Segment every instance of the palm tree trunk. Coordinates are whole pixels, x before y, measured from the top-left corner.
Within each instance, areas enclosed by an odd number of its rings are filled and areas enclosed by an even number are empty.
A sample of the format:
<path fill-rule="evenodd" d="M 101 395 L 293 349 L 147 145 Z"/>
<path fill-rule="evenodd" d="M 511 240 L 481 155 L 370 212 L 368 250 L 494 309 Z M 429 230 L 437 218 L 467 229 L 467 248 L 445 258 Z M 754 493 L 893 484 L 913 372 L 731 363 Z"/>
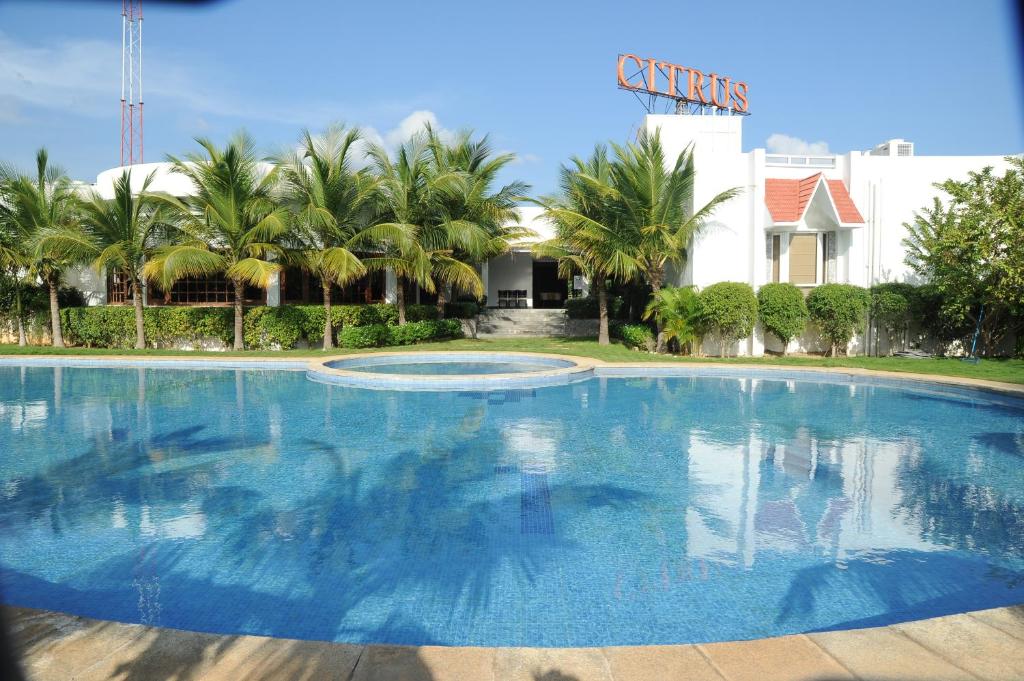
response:
<path fill-rule="evenodd" d="M 606 284 L 603 277 L 597 277 L 595 281 L 595 286 L 597 291 L 599 310 L 599 345 L 610 345 L 609 330 L 608 307 Z"/>
<path fill-rule="evenodd" d="M 243 305 L 244 291 L 244 284 L 240 281 L 236 280 L 232 282 L 234 286 L 234 333 L 233 350 L 244 350 L 244 329 L 243 325 L 244 313 Z"/>
<path fill-rule="evenodd" d="M 134 308 L 136 335 L 135 349 L 146 349 L 146 341 L 144 323 L 144 315 L 141 289 L 137 276 L 131 275 L 131 282 Z"/>
<path fill-rule="evenodd" d="M 325 322 L 322 350 L 328 350 L 333 348 L 333 335 L 331 291 L 332 287 L 331 282 L 326 279 L 322 279 L 323 295 L 323 303 L 325 315 Z"/>
<path fill-rule="evenodd" d="M 21 348 L 27 346 L 27 339 L 24 321 L 24 316 L 21 292 L 20 283 L 16 282 L 15 297 L 15 309 L 17 321 L 18 343 Z"/>
<path fill-rule="evenodd" d="M 656 317 L 655 322 L 657 335 L 656 346 L 656 353 L 663 354 L 666 350 L 666 341 L 662 323 L 660 319 Z M 658 269 L 653 269 L 648 272 L 649 282 L 652 288 L 653 295 L 656 296 L 662 287 L 662 281 L 663 273 Z"/>
<path fill-rule="evenodd" d="M 62 333 L 58 293 L 58 281 L 54 279 L 48 280 L 50 302 L 52 347 L 65 348 Z"/>
<path fill-rule="evenodd" d="M 405 281 L 404 277 L 399 276 L 397 279 L 396 302 L 398 310 L 398 322 L 399 326 L 406 324 L 406 309 L 404 285 Z"/>
<path fill-rule="evenodd" d="M 445 286 L 442 284 L 437 287 L 437 300 L 436 304 L 437 312 L 437 319 L 441 320 L 445 318 L 446 290 Z"/>

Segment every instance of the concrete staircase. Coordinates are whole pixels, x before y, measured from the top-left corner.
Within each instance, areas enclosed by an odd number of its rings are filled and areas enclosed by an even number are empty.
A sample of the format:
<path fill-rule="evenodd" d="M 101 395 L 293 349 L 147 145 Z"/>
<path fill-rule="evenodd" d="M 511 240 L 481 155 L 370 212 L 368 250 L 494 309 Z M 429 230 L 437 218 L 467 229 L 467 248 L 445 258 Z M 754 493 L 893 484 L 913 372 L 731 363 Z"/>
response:
<path fill-rule="evenodd" d="M 565 311 L 561 309 L 491 308 L 481 311 L 477 321 L 477 338 L 504 337 L 530 337 L 563 336 L 569 335 L 569 321 Z"/>

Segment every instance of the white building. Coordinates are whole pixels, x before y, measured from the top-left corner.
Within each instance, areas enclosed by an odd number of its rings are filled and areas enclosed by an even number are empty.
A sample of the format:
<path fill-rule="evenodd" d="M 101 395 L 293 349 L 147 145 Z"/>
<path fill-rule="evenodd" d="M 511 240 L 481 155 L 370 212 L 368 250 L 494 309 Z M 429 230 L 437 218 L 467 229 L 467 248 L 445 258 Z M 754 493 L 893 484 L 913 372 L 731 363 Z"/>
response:
<path fill-rule="evenodd" d="M 691 257 L 681 272 L 669 272 L 669 281 L 702 287 L 721 281 L 747 282 L 755 289 L 770 281 L 787 281 L 806 288 L 833 281 L 860 285 L 913 279 L 904 261 L 905 222 L 940 193 L 933 184 L 991 166 L 1001 173 L 1008 167 L 1002 156 L 916 156 L 913 142 L 895 138 L 870 150 L 818 156 L 771 155 L 762 148 L 744 151 L 742 141 L 743 116 L 707 115 L 648 115 L 643 124 L 648 131 L 660 130 L 667 158 L 672 159 L 689 147 L 693 149 L 696 172 L 694 204 L 702 205 L 725 189 L 739 187 L 742 193 L 716 211 L 710 224 L 691 249 Z M 533 259 L 528 241 L 484 265 L 481 270 L 489 306 L 562 307 L 569 282 L 558 279 L 554 261 Z M 148 292 L 147 304 L 226 304 L 229 295 L 225 282 L 182 282 L 171 292 Z M 319 302 L 320 288 L 301 272 L 287 271 L 265 292 L 251 291 L 253 303 Z M 135 166 L 132 179 L 140 186 L 147 173 L 156 172 L 151 189 L 182 196 L 191 190 L 187 179 L 171 172 L 167 162 Z M 396 285 L 394 276 L 371 277 L 341 293 L 340 302 L 394 300 Z M 85 290 L 93 303 L 122 302 L 125 294 L 95 273 L 83 272 L 69 282 Z M 531 241 L 551 237 L 551 226 L 540 217 L 540 208 L 522 208 L 522 223 L 537 233 Z M 738 344 L 737 353 L 760 355 L 775 342 L 759 332 Z M 101 195 L 110 196 L 121 167 L 101 172 L 94 187 Z M 816 342 L 812 334 L 795 342 L 791 349 L 812 348 Z M 411 299 L 426 302 L 432 299 L 414 288 L 409 291 Z"/>

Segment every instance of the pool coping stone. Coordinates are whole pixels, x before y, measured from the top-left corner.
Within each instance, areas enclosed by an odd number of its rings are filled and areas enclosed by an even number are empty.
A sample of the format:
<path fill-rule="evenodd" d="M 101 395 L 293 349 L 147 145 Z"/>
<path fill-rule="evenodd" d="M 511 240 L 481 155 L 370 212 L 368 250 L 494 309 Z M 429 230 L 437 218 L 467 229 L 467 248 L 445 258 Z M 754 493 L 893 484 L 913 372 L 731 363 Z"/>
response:
<path fill-rule="evenodd" d="M 31 681 L 95 681 L 126 678 L 279 681 L 305 680 L 382 681 L 658 681 L 673 679 L 689 681 L 840 681 L 924 681 L 928 679 L 1007 681 L 1024 679 L 1024 605 L 958 614 L 880 627 L 793 635 L 755 640 L 699 644 L 573 648 L 500 648 L 347 644 L 241 635 L 221 635 L 97 620 L 57 612 L 9 606 L 0 607 L 25 671 Z"/>

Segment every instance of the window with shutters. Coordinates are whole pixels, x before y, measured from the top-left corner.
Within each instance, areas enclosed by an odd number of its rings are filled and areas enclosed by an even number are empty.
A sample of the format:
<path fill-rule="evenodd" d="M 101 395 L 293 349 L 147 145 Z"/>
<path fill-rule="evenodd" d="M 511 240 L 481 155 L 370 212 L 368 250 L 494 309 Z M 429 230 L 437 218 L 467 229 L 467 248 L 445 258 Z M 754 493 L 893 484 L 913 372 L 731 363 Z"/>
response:
<path fill-rule="evenodd" d="M 818 238 L 817 234 L 794 234 L 790 236 L 789 249 L 789 282 L 798 285 L 815 285 L 817 281 L 817 250 Z"/>

